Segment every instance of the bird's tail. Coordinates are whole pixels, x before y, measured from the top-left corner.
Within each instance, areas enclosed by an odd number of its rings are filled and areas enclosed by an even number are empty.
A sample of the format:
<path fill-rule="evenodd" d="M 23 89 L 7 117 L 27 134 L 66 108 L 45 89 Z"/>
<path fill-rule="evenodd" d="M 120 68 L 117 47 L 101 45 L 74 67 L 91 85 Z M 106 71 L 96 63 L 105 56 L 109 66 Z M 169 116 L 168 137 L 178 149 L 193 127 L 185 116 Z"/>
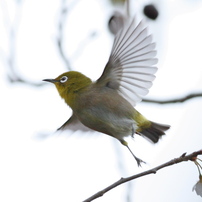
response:
<path fill-rule="evenodd" d="M 150 127 L 146 128 L 145 128 L 139 133 L 142 135 L 146 137 L 152 141 L 153 143 L 157 143 L 160 137 L 166 133 L 164 132 L 170 128 L 170 126 L 169 125 L 156 123 L 155 122 L 151 122 L 151 123 Z"/>

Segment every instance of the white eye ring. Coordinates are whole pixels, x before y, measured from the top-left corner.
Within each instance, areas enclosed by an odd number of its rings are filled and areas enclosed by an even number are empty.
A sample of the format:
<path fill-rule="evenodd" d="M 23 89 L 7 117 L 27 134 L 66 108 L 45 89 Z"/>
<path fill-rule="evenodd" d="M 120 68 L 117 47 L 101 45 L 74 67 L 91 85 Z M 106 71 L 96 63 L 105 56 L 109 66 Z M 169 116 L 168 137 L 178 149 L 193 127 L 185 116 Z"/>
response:
<path fill-rule="evenodd" d="M 60 80 L 61 83 L 65 83 L 68 79 L 68 77 L 67 76 L 63 76 Z"/>

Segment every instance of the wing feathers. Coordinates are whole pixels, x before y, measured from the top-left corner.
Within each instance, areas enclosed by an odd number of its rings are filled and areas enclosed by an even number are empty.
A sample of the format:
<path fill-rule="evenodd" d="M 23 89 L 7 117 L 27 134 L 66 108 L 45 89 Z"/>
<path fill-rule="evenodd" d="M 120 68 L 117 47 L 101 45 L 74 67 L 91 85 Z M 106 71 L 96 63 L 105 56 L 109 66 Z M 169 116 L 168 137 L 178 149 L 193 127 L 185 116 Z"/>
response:
<path fill-rule="evenodd" d="M 157 52 L 155 51 L 151 51 L 149 52 L 137 55 L 128 55 L 124 58 L 121 58 L 121 64 L 123 65 L 129 63 L 133 63 L 138 60 L 145 60 L 155 57 Z"/>
<path fill-rule="evenodd" d="M 155 49 L 155 43 L 152 43 L 152 36 L 148 34 L 148 29 L 142 21 L 135 27 L 135 19 L 127 23 L 118 33 L 115 38 L 110 57 L 108 62 L 101 77 L 97 81 L 98 84 L 107 86 L 116 90 L 124 97 L 129 100 L 133 106 L 136 102 L 141 101 L 142 97 L 148 93 L 148 89 L 152 86 L 152 82 L 155 78 L 154 74 L 156 73 L 158 67 L 154 67 L 158 60 L 155 57 L 157 53 Z"/>
<path fill-rule="evenodd" d="M 119 58 L 119 61 L 120 59 L 123 63 L 123 59 L 124 61 L 127 57 L 131 56 L 129 57 L 138 57 L 136 56 L 147 54 L 151 52 L 151 51 L 155 53 L 156 55 L 156 51 L 154 51 L 155 46 L 154 42 L 153 44 L 150 44 L 146 46 L 140 48 L 134 51 L 134 49 L 130 50 L 126 53 L 121 55 Z"/>
<path fill-rule="evenodd" d="M 62 126 L 57 129 L 57 131 L 69 130 L 75 132 L 73 131 L 77 131 L 79 130 L 85 132 L 92 131 L 91 129 L 83 125 L 78 119 L 74 113 Z"/>
<path fill-rule="evenodd" d="M 126 29 L 125 35 L 121 36 L 120 35 L 120 39 L 112 51 L 111 55 L 117 56 L 114 58 L 116 61 L 117 57 L 119 57 L 119 60 L 123 54 L 126 53 L 132 49 L 142 41 L 147 35 L 147 29 L 141 30 L 142 26 L 142 22 L 140 22 L 136 28 L 136 29 L 133 30 L 132 23 L 134 23 L 134 19 L 133 21 L 127 30 Z M 119 38 L 119 36 L 116 37 Z"/>

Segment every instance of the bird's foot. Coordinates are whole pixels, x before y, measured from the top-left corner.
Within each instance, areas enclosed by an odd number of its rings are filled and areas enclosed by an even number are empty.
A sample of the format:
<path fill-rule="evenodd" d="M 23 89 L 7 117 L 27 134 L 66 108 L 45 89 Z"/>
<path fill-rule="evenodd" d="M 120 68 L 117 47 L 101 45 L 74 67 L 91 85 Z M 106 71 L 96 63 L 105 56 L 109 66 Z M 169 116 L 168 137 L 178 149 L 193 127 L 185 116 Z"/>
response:
<path fill-rule="evenodd" d="M 133 155 L 138 165 L 138 167 L 141 167 L 143 162 L 145 165 L 146 163 L 146 162 L 142 160 L 134 155 Z"/>

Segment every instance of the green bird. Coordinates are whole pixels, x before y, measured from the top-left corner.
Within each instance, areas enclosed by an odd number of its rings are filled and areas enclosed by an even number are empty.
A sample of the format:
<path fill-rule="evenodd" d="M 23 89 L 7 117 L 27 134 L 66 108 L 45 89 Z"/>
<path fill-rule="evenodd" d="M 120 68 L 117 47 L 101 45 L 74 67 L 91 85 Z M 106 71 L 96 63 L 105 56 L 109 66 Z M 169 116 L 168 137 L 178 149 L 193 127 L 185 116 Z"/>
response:
<path fill-rule="evenodd" d="M 155 45 L 152 41 L 152 36 L 148 34 L 148 29 L 141 20 L 136 27 L 134 19 L 128 21 L 118 33 L 115 37 L 113 45 L 109 59 L 100 78 L 94 82 L 89 78 L 81 73 L 74 71 L 70 71 L 62 74 L 54 79 L 45 79 L 43 80 L 55 84 L 60 96 L 64 99 L 67 105 L 71 107 L 73 114 L 58 130 L 63 130 L 68 129 L 74 131 L 79 130 L 83 131 L 94 130 L 106 134 L 115 138 L 120 141 L 123 145 L 127 147 L 136 160 L 139 167 L 143 161 L 134 155 L 124 138 L 136 134 L 146 137 L 154 143 L 157 143 L 160 137 L 166 133 L 163 133 L 171 127 L 169 125 L 156 123 L 147 119 L 134 108 L 137 102 L 141 101 L 143 96 L 144 96 L 148 93 L 148 89 L 152 86 L 152 82 L 155 78 L 154 74 L 156 73 L 158 67 L 152 66 L 157 63 Z"/>

